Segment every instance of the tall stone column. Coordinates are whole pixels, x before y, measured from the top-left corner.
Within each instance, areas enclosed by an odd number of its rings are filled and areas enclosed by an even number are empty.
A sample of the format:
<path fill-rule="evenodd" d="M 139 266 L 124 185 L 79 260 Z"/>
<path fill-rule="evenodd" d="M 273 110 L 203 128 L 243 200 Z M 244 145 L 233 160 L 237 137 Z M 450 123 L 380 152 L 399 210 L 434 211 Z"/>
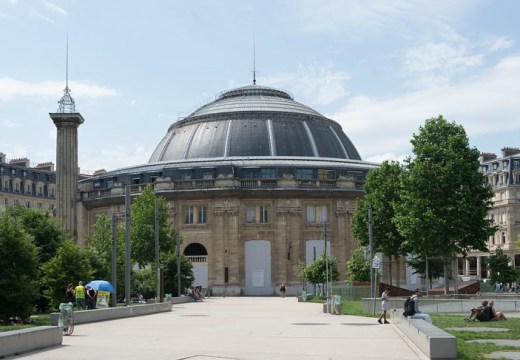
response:
<path fill-rule="evenodd" d="M 80 113 L 49 113 L 50 116 L 57 128 L 56 167 L 57 206 L 56 213 L 58 219 L 66 231 L 76 238 L 77 234 L 76 223 L 77 225 L 77 202 L 76 198 L 77 194 L 78 170 L 78 126 L 82 124 L 84 120 Z"/>
<path fill-rule="evenodd" d="M 82 115 L 75 110 L 75 103 L 70 94 L 71 90 L 68 86 L 68 48 L 67 51 L 67 79 L 64 94 L 58 103 L 59 107 L 57 112 L 49 114 L 57 129 L 56 164 L 56 200 L 57 205 L 56 210 L 56 215 L 63 228 L 68 232 L 77 240 L 77 199 L 76 199 L 78 187 L 78 134 L 77 129 L 84 121 Z"/>

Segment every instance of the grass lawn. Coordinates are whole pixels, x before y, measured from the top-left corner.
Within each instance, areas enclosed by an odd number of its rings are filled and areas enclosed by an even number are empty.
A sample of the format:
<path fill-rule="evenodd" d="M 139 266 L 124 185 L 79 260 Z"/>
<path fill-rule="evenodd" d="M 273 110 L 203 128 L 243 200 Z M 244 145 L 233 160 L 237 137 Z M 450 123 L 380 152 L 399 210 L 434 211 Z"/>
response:
<path fill-rule="evenodd" d="M 516 347 L 495 345 L 490 343 L 468 343 L 467 340 L 488 339 L 507 339 L 520 340 L 520 318 L 510 318 L 506 321 L 488 322 L 483 323 L 475 322 L 468 323 L 464 322 L 464 316 L 460 315 L 430 314 L 434 325 L 457 337 L 457 358 L 460 360 L 471 360 L 488 359 L 488 354 L 495 351 L 520 351 L 520 349 Z M 362 301 L 342 301 L 342 314 L 370 317 L 378 317 L 380 314 L 378 308 L 375 316 L 371 313 L 366 313 L 362 311 Z M 506 332 L 467 332 L 448 330 L 448 328 L 461 328 L 464 327 L 475 327 L 506 328 L 510 330 Z M 325 302 L 322 300 L 315 300 L 315 302 Z"/>
<path fill-rule="evenodd" d="M 486 322 L 482 323 L 477 322 L 465 323 L 462 315 L 430 314 L 434 325 L 448 332 L 457 337 L 457 351 L 458 359 L 463 360 L 469 360 L 488 359 L 487 355 L 492 352 L 497 351 L 520 351 L 519 347 L 503 346 L 487 343 L 468 343 L 467 340 L 488 339 L 507 339 L 520 340 L 520 318 L 511 318 L 505 321 Z M 510 330 L 506 332 L 468 332 L 447 330 L 454 327 L 460 328 L 467 327 L 506 328 Z"/>
<path fill-rule="evenodd" d="M 37 326 L 47 326 L 51 325 L 50 320 L 50 314 L 44 314 L 40 315 L 37 315 L 31 316 L 31 320 L 35 322 L 31 324 L 18 324 L 12 325 L 0 326 L 0 332 L 3 332 L 15 330 L 20 330 L 25 328 L 29 328 Z"/>

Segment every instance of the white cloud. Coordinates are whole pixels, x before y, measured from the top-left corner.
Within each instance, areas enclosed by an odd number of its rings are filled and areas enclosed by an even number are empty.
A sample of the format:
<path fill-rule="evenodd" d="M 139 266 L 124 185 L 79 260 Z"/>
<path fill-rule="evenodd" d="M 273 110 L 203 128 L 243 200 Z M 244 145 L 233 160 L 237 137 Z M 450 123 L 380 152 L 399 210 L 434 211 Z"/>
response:
<path fill-rule="evenodd" d="M 500 38 L 494 39 L 493 41 L 489 43 L 489 51 L 494 52 L 500 51 L 513 47 L 515 43 L 515 41 L 502 37 Z"/>
<path fill-rule="evenodd" d="M 48 1 L 44 0 L 42 0 L 42 3 L 46 9 L 54 13 L 56 13 L 63 16 L 68 16 L 68 15 L 67 11 L 66 11 L 60 7 Z"/>
<path fill-rule="evenodd" d="M 43 97 L 52 97 L 56 98 L 61 96 L 64 86 L 63 81 L 47 81 L 36 83 L 22 81 L 11 78 L 0 78 L 0 101 L 16 100 L 22 97 L 30 96 Z M 116 90 L 109 88 L 86 82 L 70 82 L 69 86 L 72 90 L 72 96 L 90 97 L 95 98 L 100 97 L 113 96 L 117 94 Z"/>
<path fill-rule="evenodd" d="M 30 9 L 29 12 L 29 16 L 35 18 L 37 18 L 46 22 L 54 24 L 55 22 L 54 20 L 40 13 L 34 9 Z"/>
<path fill-rule="evenodd" d="M 101 149 L 96 153 L 86 152 L 80 152 L 80 157 L 79 161 L 81 168 L 81 172 L 85 174 L 91 174 L 95 171 L 101 169 L 110 170 L 114 170 L 121 167 L 121 164 L 125 164 L 125 166 L 139 165 L 147 163 L 153 151 L 147 151 L 144 146 L 131 143 L 129 144 L 119 145 L 112 147 L 108 147 Z"/>
<path fill-rule="evenodd" d="M 307 66 L 303 65 L 299 65 L 298 70 L 293 73 L 279 73 L 263 78 L 263 81 L 271 86 L 283 88 L 288 88 L 304 97 L 305 98 L 299 101 L 305 100 L 313 104 L 324 105 L 329 104 L 341 98 L 345 97 L 348 93 L 344 86 L 344 82 L 350 78 L 344 71 L 333 71 L 331 64 L 328 65 L 311 65 Z"/>
<path fill-rule="evenodd" d="M 2 127 L 10 129 L 14 128 L 18 126 L 18 124 L 12 121 L 8 120 L 3 120 L 2 125 Z"/>
<path fill-rule="evenodd" d="M 418 30 L 436 32 L 440 29 L 446 29 L 447 24 L 457 25 L 460 16 L 468 14 L 479 0 L 440 1 L 418 0 L 397 1 L 377 0 L 366 1 L 350 0 L 343 1 L 331 0 L 300 0 L 294 3 L 294 11 L 300 20 L 301 27 L 309 31 L 318 32 L 338 33 L 351 39 L 372 37 L 385 32 L 391 31 L 392 36 L 397 37 L 418 36 Z"/>
<path fill-rule="evenodd" d="M 412 78 L 411 83 L 416 86 L 428 86 L 445 84 L 450 82 L 453 76 L 469 68 L 476 67 L 483 64 L 483 55 L 473 55 L 469 54 L 465 46 L 460 44 L 440 43 L 426 43 L 425 45 L 408 51 L 405 56 L 404 69 L 406 75 Z"/>
<path fill-rule="evenodd" d="M 501 59 L 494 67 L 460 83 L 443 86 L 437 86 L 386 99 L 359 97 L 351 98 L 341 110 L 328 116 L 341 124 L 346 134 L 354 140 L 355 145 L 363 158 L 377 159 L 384 156 L 390 148 L 397 154 L 411 154 L 411 146 L 409 141 L 426 119 L 442 114 L 448 121 L 458 123 L 464 127 L 469 137 L 485 134 L 492 137 L 494 133 L 513 132 L 520 132 L 520 65 L 520 55 Z"/>

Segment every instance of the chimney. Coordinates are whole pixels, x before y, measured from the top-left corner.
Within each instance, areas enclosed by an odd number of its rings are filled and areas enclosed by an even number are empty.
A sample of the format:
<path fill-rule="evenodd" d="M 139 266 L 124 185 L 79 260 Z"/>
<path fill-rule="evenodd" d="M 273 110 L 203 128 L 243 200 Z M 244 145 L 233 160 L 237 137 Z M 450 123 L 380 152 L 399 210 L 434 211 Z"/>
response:
<path fill-rule="evenodd" d="M 29 159 L 25 157 L 25 158 L 14 159 L 9 161 L 10 166 L 11 165 L 25 167 L 30 167 L 30 161 Z"/>
<path fill-rule="evenodd" d="M 5 154 L 1 152 L 0 153 L 0 162 L 5 163 L 6 161 L 6 154 Z"/>
<path fill-rule="evenodd" d="M 520 149 L 519 148 L 515 148 L 505 147 L 501 149 L 502 153 L 502 158 L 503 158 L 516 154 L 520 153 Z"/>
<path fill-rule="evenodd" d="M 482 163 L 488 161 L 493 160 L 497 158 L 496 154 L 492 153 L 481 153 L 479 159 L 480 163 Z"/>
<path fill-rule="evenodd" d="M 51 162 L 47 162 L 43 163 L 37 164 L 35 168 L 41 170 L 47 171 L 51 171 L 51 172 L 55 171 L 55 168 L 53 163 Z"/>

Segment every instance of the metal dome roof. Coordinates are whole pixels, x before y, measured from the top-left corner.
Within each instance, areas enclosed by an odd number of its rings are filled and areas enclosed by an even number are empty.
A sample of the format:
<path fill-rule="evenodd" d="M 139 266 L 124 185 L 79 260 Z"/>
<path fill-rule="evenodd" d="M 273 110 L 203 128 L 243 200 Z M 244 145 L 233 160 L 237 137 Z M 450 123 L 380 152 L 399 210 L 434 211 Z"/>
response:
<path fill-rule="evenodd" d="M 196 159 L 221 158 L 243 158 L 263 156 L 278 157 L 296 157 L 329 158 L 361 160 L 359 154 L 338 123 L 325 117 L 316 111 L 293 100 L 292 96 L 287 92 L 254 84 L 223 92 L 217 96 L 216 100 L 201 107 L 185 118 L 171 125 L 166 135 L 161 141 L 150 158 L 149 163 Z"/>

